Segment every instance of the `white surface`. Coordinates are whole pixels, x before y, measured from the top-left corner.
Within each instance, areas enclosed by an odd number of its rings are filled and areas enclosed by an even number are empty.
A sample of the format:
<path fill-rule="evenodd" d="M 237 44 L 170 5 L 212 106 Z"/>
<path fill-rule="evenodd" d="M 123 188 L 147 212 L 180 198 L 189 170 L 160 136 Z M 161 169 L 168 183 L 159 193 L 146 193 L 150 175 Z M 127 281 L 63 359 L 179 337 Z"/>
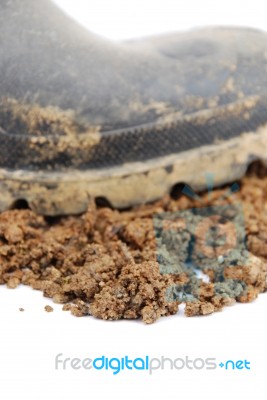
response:
<path fill-rule="evenodd" d="M 42 297 L 41 293 L 25 287 L 13 291 L 0 286 L 0 319 L 1 323 L 0 358 L 0 375 L 1 399 L 7 400 L 20 398 L 30 400 L 93 398 L 100 399 L 184 399 L 227 400 L 264 398 L 266 392 L 267 326 L 267 295 L 263 293 L 255 303 L 237 305 L 227 308 L 222 312 L 205 317 L 187 318 L 180 314 L 167 318 L 163 318 L 153 325 L 147 326 L 140 322 L 132 321 L 106 322 L 89 317 L 76 318 L 61 310 L 61 306 L 52 304 L 49 300 Z M 55 370 L 55 358 L 58 353 L 63 353 L 65 357 L 85 359 L 104 356 L 111 357 L 156 357 L 183 358 L 187 355 L 192 358 L 214 357 L 219 362 L 228 359 L 239 360 L 248 359 L 251 363 L 251 370 L 223 370 L 219 368 L 215 370 L 157 370 L 151 375 L 146 371 L 123 371 L 114 376 L 111 371 Z M 43 307 L 50 303 L 54 308 L 54 313 L 46 313 Z M 19 312 L 19 307 L 25 308 L 25 312 Z"/>
<path fill-rule="evenodd" d="M 53 0 L 69 13 L 92 31 L 108 38 L 117 40 L 127 38 L 143 36 L 168 31 L 185 30 L 196 26 L 211 25 L 233 25 L 257 27 L 267 31 L 266 6 L 266 0 L 163 0 Z"/>

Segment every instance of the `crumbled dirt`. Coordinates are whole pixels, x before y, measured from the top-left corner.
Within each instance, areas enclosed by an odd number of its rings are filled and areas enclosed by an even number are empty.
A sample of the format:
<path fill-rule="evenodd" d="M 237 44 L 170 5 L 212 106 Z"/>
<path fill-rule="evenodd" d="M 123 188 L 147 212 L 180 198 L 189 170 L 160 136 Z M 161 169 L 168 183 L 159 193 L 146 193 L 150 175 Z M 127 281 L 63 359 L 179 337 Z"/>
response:
<path fill-rule="evenodd" d="M 48 313 L 50 313 L 54 311 L 54 310 L 51 306 L 47 305 L 44 307 L 44 310 Z"/>
<path fill-rule="evenodd" d="M 21 134 L 29 136 L 47 136 L 45 135 L 74 136 L 82 133 L 97 132 L 100 128 L 96 126 L 89 126 L 85 124 L 78 123 L 72 110 L 62 110 L 56 107 L 42 107 L 36 103 L 36 105 L 19 102 L 12 98 L 2 98 L 0 101 L 0 129 L 4 132 L 10 132 L 14 134 Z"/>
<path fill-rule="evenodd" d="M 160 247 L 155 226 L 155 216 L 164 213 L 174 213 L 200 206 L 198 202 L 183 195 L 175 200 L 168 196 L 155 203 L 137 207 L 127 211 L 119 211 L 106 208 L 97 208 L 93 201 L 89 206 L 88 211 L 79 217 L 72 216 L 53 219 L 39 216 L 30 210 L 10 210 L 0 214 L 0 284 L 5 284 L 10 288 L 15 288 L 20 284 L 28 285 L 35 289 L 42 291 L 45 296 L 53 299 L 55 303 L 63 304 L 63 311 L 69 311 L 75 316 L 84 316 L 89 315 L 106 320 L 131 319 L 141 318 L 145 323 L 152 323 L 160 317 L 176 314 L 180 303 L 186 302 L 185 312 L 186 316 L 207 315 L 235 302 L 250 302 L 267 289 L 267 170 L 258 164 L 251 167 L 248 175 L 241 180 L 239 192 L 222 200 L 222 196 L 230 187 L 214 190 L 211 194 L 205 193 L 200 195 L 202 200 L 201 207 L 232 204 L 240 201 L 243 209 L 246 239 L 248 250 L 236 257 L 237 263 L 216 253 L 216 258 L 212 258 L 200 266 L 200 270 L 209 277 L 209 283 L 201 279 L 193 269 L 183 267 L 181 260 L 188 248 L 187 243 L 191 233 L 180 234 L 184 227 L 181 221 L 176 221 L 175 236 L 169 236 L 176 253 L 174 259 L 165 245 Z M 170 221 L 166 220 L 163 229 L 170 229 Z"/>

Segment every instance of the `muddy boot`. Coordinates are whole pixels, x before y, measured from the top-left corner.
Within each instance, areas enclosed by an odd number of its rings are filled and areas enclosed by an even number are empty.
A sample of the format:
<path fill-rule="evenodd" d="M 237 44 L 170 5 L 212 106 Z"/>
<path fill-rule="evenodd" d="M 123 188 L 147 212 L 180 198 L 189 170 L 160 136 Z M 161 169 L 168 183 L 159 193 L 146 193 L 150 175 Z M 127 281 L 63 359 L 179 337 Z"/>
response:
<path fill-rule="evenodd" d="M 251 29 L 225 28 L 205 29 L 121 43 L 112 43 L 91 33 L 67 16 L 51 0 L 1 0 L 0 27 L 0 210 L 5 210 L 23 199 L 36 212 L 51 215 L 85 212 L 90 198 L 104 198 L 117 208 L 154 200 L 169 192 L 175 183 L 186 182 L 197 190 L 205 186 L 205 172 L 213 172 L 216 185 L 240 178 L 244 173 L 249 163 L 255 159 L 267 160 L 267 105 L 265 92 L 267 85 L 267 38 L 265 34 Z"/>

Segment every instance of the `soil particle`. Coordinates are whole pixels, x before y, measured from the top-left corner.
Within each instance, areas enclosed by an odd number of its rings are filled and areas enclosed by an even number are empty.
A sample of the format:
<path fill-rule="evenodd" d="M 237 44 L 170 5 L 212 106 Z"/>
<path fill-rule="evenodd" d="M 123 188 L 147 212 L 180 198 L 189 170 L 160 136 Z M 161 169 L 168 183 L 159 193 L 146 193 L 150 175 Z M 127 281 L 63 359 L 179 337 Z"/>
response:
<path fill-rule="evenodd" d="M 20 283 L 20 280 L 18 278 L 14 277 L 15 278 L 10 278 L 7 283 L 7 287 L 10 289 L 14 289 L 17 288 Z"/>
<path fill-rule="evenodd" d="M 137 207 L 127 211 L 112 210 L 108 208 L 97 208 L 93 202 L 89 206 L 87 212 L 81 216 L 73 216 L 51 219 L 40 216 L 29 210 L 10 210 L 0 214 L 0 284 L 5 284 L 10 288 L 16 288 L 20 283 L 42 291 L 45 297 L 52 298 L 55 303 L 63 304 L 63 311 L 70 311 L 72 315 L 80 317 L 89 315 L 106 320 L 133 319 L 141 318 L 147 324 L 153 323 L 159 318 L 177 313 L 180 303 L 185 302 L 185 315 L 190 316 L 210 314 L 236 302 L 250 302 L 267 289 L 267 171 L 259 165 L 250 169 L 249 173 L 240 182 L 240 192 L 223 200 L 225 204 L 241 203 L 244 216 L 244 226 L 248 251 L 242 251 L 240 256 L 233 255 L 229 257 L 215 253 L 211 261 L 200 264 L 200 269 L 210 280 L 205 283 L 193 269 L 182 267 L 191 233 L 190 227 L 184 232 L 184 225 L 179 221 L 164 220 L 162 237 L 158 237 L 158 228 L 155 224 L 155 216 L 167 213 L 174 213 L 199 207 L 198 201 L 182 196 L 176 200 L 166 196 L 158 202 Z M 214 190 L 211 194 L 204 193 L 200 195 L 202 201 L 201 207 L 215 206 L 222 203 L 222 196 L 228 188 Z M 173 245 L 174 255 L 162 243 L 164 236 Z M 176 228 L 175 238 L 168 232 Z M 44 308 L 48 312 L 53 310 L 49 305 Z M 182 298 L 177 295 L 177 287 L 182 294 Z M 191 224 L 200 215 L 192 217 Z M 238 262 L 233 264 L 234 257 L 238 257 Z M 235 217 L 231 217 L 235 223 L 239 223 Z M 222 221 L 221 225 L 229 226 Z"/>
<path fill-rule="evenodd" d="M 44 310 L 48 313 L 50 313 L 54 311 L 54 310 L 51 306 L 47 305 L 44 307 Z"/>

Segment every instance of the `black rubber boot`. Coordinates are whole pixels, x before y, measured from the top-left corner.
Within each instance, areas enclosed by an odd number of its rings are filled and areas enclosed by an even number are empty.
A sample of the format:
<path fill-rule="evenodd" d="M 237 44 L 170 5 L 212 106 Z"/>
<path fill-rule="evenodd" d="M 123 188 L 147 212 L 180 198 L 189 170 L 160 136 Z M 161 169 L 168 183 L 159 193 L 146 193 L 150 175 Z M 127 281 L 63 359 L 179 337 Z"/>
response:
<path fill-rule="evenodd" d="M 266 160 L 267 116 L 266 88 L 267 84 L 267 38 L 265 34 L 252 29 L 223 28 L 205 29 L 122 43 L 112 43 L 89 32 L 71 19 L 49 0 L 0 0 L 0 187 L 1 193 L 0 210 L 7 209 L 19 199 L 25 199 L 32 209 L 44 214 L 55 215 L 85 211 L 90 197 L 105 197 L 113 206 L 123 207 L 156 199 L 170 190 L 176 182 L 185 182 L 197 189 L 204 188 L 206 171 L 214 172 L 215 183 L 219 184 L 241 177 L 250 161 L 257 159 Z"/>

